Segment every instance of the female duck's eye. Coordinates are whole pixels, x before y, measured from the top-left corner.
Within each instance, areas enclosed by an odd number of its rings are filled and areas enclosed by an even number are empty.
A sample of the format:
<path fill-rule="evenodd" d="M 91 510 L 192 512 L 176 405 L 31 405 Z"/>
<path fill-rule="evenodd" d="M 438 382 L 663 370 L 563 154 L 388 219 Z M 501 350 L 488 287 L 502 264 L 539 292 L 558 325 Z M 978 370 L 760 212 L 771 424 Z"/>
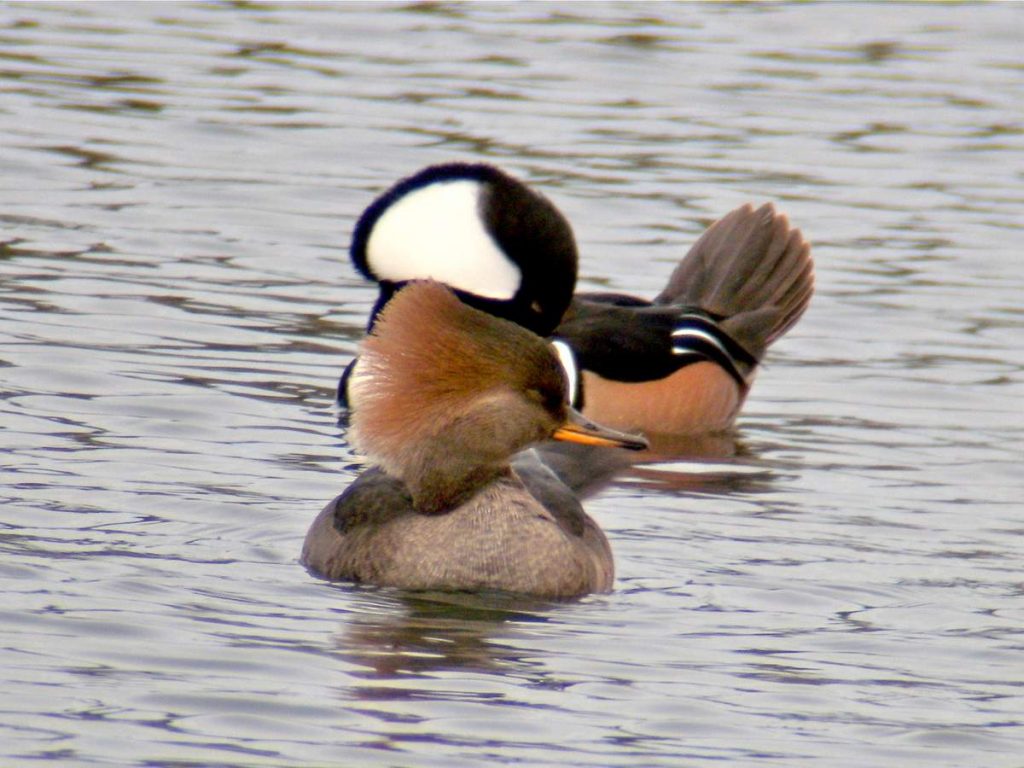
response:
<path fill-rule="evenodd" d="M 546 389 L 533 389 L 529 391 L 530 398 L 534 400 L 546 410 L 553 412 L 557 412 L 562 406 L 565 399 L 564 393 L 559 389 L 544 388 Z"/>

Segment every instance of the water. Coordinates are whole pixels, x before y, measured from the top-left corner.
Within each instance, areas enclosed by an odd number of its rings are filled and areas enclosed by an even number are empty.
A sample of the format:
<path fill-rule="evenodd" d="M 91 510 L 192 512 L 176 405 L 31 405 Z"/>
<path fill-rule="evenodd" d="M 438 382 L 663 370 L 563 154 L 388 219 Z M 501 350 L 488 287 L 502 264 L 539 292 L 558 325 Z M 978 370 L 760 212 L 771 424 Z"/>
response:
<path fill-rule="evenodd" d="M 525 765 L 1024 766 L 1023 452 L 1024 274 L 1019 255 L 1024 197 L 1024 8 L 1020 5 L 215 5 L 31 3 L 0 6 L 0 355 L 2 498 L 0 760 L 4 765 Z M 773 351 L 742 416 L 735 457 L 646 467 L 624 477 L 587 505 L 612 539 L 619 573 L 615 592 L 563 606 L 354 589 L 315 581 L 295 562 L 308 521 L 359 471 L 331 407 L 336 376 L 353 351 L 374 296 L 344 257 L 355 217 L 382 187 L 428 163 L 454 159 L 494 161 L 546 192 L 572 220 L 582 250 L 581 287 L 653 295 L 706 223 L 745 201 L 776 201 L 815 244 L 819 288 L 808 315 Z"/>

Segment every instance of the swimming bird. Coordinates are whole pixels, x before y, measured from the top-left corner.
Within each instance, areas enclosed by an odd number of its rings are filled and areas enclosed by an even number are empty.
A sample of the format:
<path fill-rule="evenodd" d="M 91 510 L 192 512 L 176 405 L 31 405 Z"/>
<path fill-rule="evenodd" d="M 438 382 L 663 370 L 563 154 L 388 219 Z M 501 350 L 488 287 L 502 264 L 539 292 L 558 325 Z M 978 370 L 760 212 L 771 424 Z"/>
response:
<path fill-rule="evenodd" d="M 554 351 L 543 339 L 520 326 L 468 306 L 437 282 L 413 282 L 396 293 L 382 310 L 364 341 L 348 386 L 352 407 L 350 437 L 374 465 L 320 512 L 306 536 L 301 560 L 311 571 L 327 578 L 414 589 L 499 590 L 551 598 L 568 598 L 611 589 L 614 571 L 609 541 L 572 494 L 526 447 L 551 438 L 591 445 L 644 449 L 645 440 L 590 424 L 569 406 L 566 377 Z"/>
<path fill-rule="evenodd" d="M 367 327 L 399 288 L 412 279 L 434 279 L 449 285 L 464 302 L 549 337 L 570 378 L 573 402 L 587 417 L 611 427 L 653 435 L 696 435 L 726 431 L 732 426 L 768 348 L 800 319 L 813 294 L 814 276 L 809 244 L 772 205 L 738 207 L 707 229 L 673 271 L 664 290 L 651 301 L 614 293 L 584 293 L 573 296 L 579 259 L 570 223 L 547 198 L 493 165 L 453 163 L 428 167 L 396 184 L 366 208 L 355 229 L 349 254 L 359 272 L 379 285 L 379 295 Z M 339 383 L 338 400 L 346 406 L 349 368 Z"/>

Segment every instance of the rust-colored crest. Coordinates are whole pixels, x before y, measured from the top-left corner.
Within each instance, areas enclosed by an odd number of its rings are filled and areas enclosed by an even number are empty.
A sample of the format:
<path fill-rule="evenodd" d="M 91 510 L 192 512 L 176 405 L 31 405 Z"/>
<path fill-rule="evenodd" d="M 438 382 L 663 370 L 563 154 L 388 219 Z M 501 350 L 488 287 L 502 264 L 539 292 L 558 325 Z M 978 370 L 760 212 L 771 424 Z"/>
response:
<path fill-rule="evenodd" d="M 466 306 L 445 286 L 430 281 L 410 284 L 392 298 L 380 316 L 372 334 L 364 341 L 350 388 L 352 395 L 354 438 L 359 447 L 371 456 L 390 453 L 402 444 L 416 443 L 440 432 L 474 398 L 496 390 L 527 392 L 534 389 L 547 396 L 564 397 L 565 387 L 564 375 L 546 341 L 517 325 Z"/>

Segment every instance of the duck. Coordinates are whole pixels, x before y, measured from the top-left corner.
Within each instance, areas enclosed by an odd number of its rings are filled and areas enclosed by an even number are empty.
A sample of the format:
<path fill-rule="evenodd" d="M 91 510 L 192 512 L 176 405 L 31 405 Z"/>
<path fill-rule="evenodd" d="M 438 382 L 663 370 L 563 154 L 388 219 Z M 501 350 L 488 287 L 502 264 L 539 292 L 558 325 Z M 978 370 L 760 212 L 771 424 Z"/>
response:
<path fill-rule="evenodd" d="M 656 435 L 703 435 L 731 430 L 767 351 L 804 314 L 814 291 L 814 267 L 809 243 L 772 204 L 740 206 L 709 226 L 672 271 L 663 290 L 651 300 L 618 293 L 575 293 L 579 255 L 570 222 L 547 197 L 494 165 L 479 163 L 446 163 L 429 166 L 398 182 L 374 200 L 358 218 L 349 252 L 357 272 L 378 285 L 378 295 L 366 328 L 371 331 L 379 314 L 399 289 L 412 280 L 432 279 L 447 284 L 463 302 L 548 338 L 569 378 L 572 403 L 589 419 L 619 430 Z M 338 403 L 351 408 L 348 388 L 353 362 L 339 380 Z"/>
<path fill-rule="evenodd" d="M 352 405 L 349 437 L 372 465 L 317 515 L 305 538 L 300 560 L 311 573 L 327 579 L 413 590 L 498 591 L 552 599 L 567 599 L 612 589 L 615 564 L 607 537 L 568 487 L 527 449 L 548 439 L 595 447 L 644 450 L 646 440 L 594 424 L 570 406 L 567 378 L 555 352 L 544 339 L 516 323 L 475 308 L 460 300 L 450 288 L 436 281 L 412 281 L 396 291 L 377 316 L 371 333 L 363 340 L 347 389 Z"/>

